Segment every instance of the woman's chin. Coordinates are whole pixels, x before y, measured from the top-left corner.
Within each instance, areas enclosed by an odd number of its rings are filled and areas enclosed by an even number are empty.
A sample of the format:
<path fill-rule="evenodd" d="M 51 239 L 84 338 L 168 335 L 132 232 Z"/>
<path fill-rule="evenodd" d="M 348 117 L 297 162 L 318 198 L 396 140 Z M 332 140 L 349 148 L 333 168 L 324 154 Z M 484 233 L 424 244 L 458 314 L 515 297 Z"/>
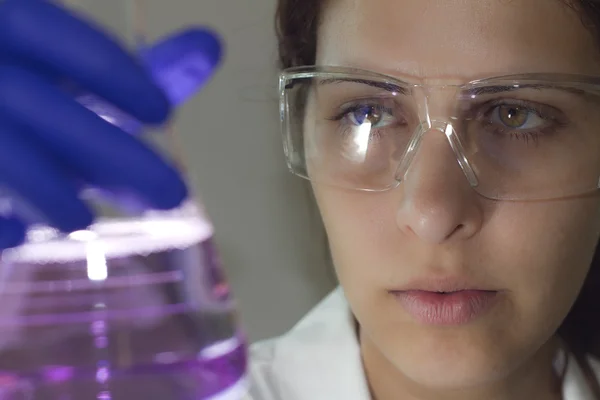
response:
<path fill-rule="evenodd" d="M 461 360 L 450 361 L 430 360 L 422 360 L 418 363 L 408 364 L 403 360 L 401 365 L 396 366 L 406 378 L 415 385 L 425 388 L 445 390 L 462 390 L 486 386 L 502 379 L 507 373 L 506 369 L 492 362 L 475 362 L 467 357 Z"/>
<path fill-rule="evenodd" d="M 487 386 L 506 378 L 517 369 L 522 360 L 518 353 L 505 348 L 479 345 L 468 341 L 440 343 L 433 345 L 425 341 L 413 341 L 410 347 L 389 346 L 381 354 L 387 354 L 387 359 L 411 382 L 415 385 L 434 389 L 457 390 Z"/>

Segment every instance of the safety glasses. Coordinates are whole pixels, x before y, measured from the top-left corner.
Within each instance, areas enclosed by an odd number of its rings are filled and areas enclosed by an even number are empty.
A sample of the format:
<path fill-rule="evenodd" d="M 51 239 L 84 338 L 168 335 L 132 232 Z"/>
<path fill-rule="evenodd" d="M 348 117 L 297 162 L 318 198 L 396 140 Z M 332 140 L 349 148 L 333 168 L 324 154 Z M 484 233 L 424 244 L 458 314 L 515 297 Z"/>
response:
<path fill-rule="evenodd" d="M 398 186 L 405 177 L 426 135 L 444 134 L 471 187 L 484 197 L 501 200 L 535 200 L 560 198 L 591 193 L 600 189 L 600 77 L 558 74 L 534 74 L 505 76 L 474 81 L 458 85 L 443 85 L 412 83 L 369 71 L 340 67 L 308 66 L 284 70 L 280 76 L 280 109 L 285 152 L 290 170 L 295 174 L 311 181 L 344 188 L 368 191 L 385 191 Z"/>

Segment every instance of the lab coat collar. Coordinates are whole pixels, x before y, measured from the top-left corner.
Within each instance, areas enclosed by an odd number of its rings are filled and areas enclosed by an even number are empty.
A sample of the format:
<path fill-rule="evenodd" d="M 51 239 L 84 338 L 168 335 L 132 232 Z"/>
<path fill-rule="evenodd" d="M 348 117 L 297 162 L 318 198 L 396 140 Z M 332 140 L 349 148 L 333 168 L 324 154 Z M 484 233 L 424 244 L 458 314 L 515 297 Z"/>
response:
<path fill-rule="evenodd" d="M 309 313 L 290 331 L 278 340 L 273 368 L 277 371 L 277 375 L 286 377 L 283 400 L 330 400 L 334 399 L 355 400 L 370 400 L 368 387 L 362 366 L 360 352 L 350 311 L 342 289 L 337 288 Z M 591 390 L 580 367 L 574 357 L 568 356 L 567 366 L 563 388 L 563 400 L 594 400 Z M 600 375 L 600 364 L 593 359 L 592 364 L 597 374 Z"/>
<path fill-rule="evenodd" d="M 338 288 L 311 311 L 290 331 L 281 337 L 276 347 L 276 355 L 273 367 L 278 376 L 286 377 L 285 387 L 281 388 L 282 392 L 281 398 L 287 400 L 331 400 L 335 399 L 354 400 L 370 400 L 368 386 L 362 368 L 360 351 L 354 331 L 353 324 L 342 288 Z"/>

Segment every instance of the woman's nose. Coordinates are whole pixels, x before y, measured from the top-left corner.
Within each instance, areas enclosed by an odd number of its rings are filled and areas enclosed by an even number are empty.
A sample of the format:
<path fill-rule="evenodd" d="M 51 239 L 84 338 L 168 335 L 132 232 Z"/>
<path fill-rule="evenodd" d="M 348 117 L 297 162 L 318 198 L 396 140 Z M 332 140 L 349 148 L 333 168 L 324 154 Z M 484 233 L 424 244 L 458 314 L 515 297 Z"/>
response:
<path fill-rule="evenodd" d="M 480 197 L 471 187 L 445 134 L 437 129 L 433 129 L 425 132 L 415 157 L 405 174 L 401 186 L 403 194 L 401 198 L 397 215 L 397 223 L 400 229 L 427 242 L 438 244 L 453 240 L 467 239 L 475 234 L 481 228 L 483 213 Z"/>

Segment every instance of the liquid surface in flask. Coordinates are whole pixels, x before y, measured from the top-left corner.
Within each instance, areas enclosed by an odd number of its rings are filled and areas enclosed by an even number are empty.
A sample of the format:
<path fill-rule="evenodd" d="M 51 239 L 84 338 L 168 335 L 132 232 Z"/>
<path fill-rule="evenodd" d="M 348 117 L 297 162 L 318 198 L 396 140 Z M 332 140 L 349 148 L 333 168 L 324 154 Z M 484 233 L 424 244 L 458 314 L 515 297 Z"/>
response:
<path fill-rule="evenodd" d="M 26 244 L 2 254 L 0 288 L 0 400 L 42 399 L 47 400 L 113 399 L 236 400 L 242 398 L 246 390 L 246 348 L 244 336 L 239 332 L 235 306 L 211 240 L 212 227 L 191 213 L 174 211 L 151 214 L 143 218 L 101 220 L 89 229 L 65 236 L 43 226 L 31 230 Z"/>

